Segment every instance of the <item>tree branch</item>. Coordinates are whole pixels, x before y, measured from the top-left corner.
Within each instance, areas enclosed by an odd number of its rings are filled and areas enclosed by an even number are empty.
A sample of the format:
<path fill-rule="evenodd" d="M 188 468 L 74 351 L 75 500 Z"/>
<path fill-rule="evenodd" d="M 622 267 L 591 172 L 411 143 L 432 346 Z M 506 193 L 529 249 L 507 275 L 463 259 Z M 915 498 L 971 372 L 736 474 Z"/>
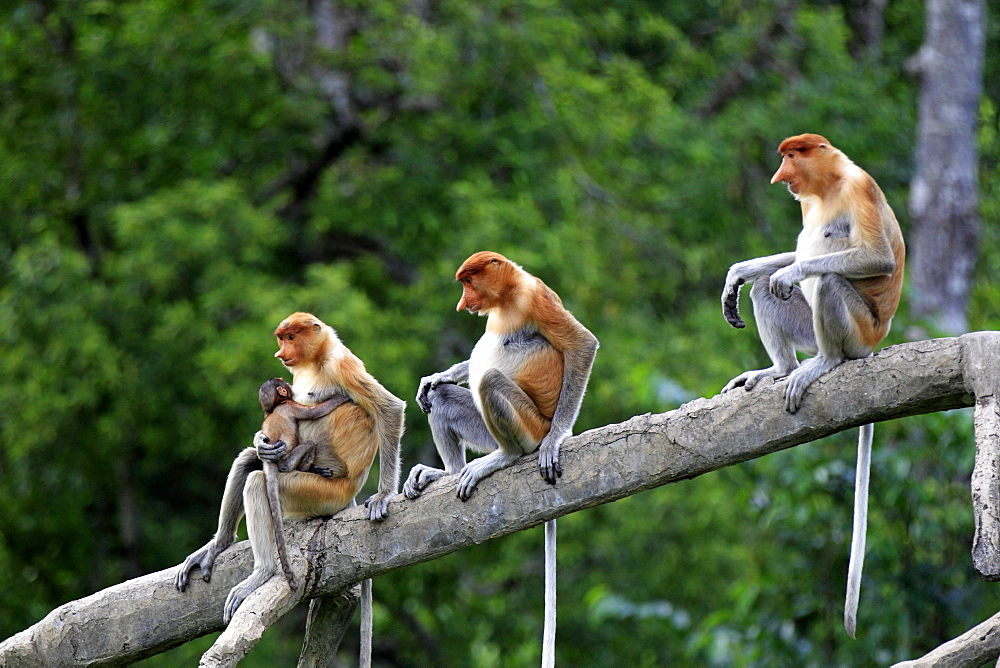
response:
<path fill-rule="evenodd" d="M 974 405 L 974 374 L 996 374 L 995 368 L 967 361 L 974 351 L 1000 351 L 1000 332 L 982 332 L 954 338 L 915 342 L 886 348 L 873 357 L 844 364 L 809 386 L 804 407 L 792 415 L 783 410 L 783 383 L 764 382 L 751 392 L 740 391 L 693 401 L 669 413 L 642 415 L 572 437 L 562 448 L 565 473 L 556 486 L 547 485 L 537 473 L 536 457 L 530 456 L 484 480 L 467 503 L 456 499 L 454 477 L 435 483 L 416 502 L 395 496 L 387 520 L 377 525 L 367 520 L 364 508 L 351 508 L 332 518 L 287 523 L 288 547 L 301 590 L 292 593 L 278 576 L 245 600 L 224 637 L 240 636 L 227 661 L 237 661 L 254 643 L 261 617 L 276 618 L 301 599 L 332 595 L 363 579 L 444 555 L 462 548 L 531 527 L 560 516 L 798 445 L 865 423 Z M 132 662 L 222 628 L 222 608 L 227 592 L 251 570 L 249 546 L 243 541 L 220 556 L 210 584 L 195 577 L 185 594 L 174 590 L 172 568 L 126 582 L 55 609 L 45 619 L 0 644 L 0 665 L 55 665 L 86 662 Z"/>
<path fill-rule="evenodd" d="M 919 659 L 894 664 L 892 668 L 974 668 L 996 660 L 1000 652 L 1000 612 L 986 621 L 954 639 L 942 645 Z"/>

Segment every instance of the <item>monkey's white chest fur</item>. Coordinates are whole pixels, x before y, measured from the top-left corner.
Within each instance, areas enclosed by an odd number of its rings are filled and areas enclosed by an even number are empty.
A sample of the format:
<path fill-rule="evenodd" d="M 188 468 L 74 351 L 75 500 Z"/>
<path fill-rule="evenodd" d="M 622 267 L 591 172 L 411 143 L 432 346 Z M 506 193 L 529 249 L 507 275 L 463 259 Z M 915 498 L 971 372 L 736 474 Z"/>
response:
<path fill-rule="evenodd" d="M 531 326 L 527 326 L 513 333 L 500 335 L 487 331 L 476 344 L 470 356 L 468 383 L 477 407 L 482 413 L 480 386 L 483 376 L 491 369 L 495 369 L 516 382 L 520 371 L 541 345 L 548 345 L 547 341 Z"/>
<path fill-rule="evenodd" d="M 486 331 L 477 343 L 470 356 L 469 363 L 469 377 L 468 381 L 477 409 L 482 413 L 480 386 L 483 376 L 491 367 L 509 373 L 499 366 L 503 363 L 502 346 L 499 336 Z"/>

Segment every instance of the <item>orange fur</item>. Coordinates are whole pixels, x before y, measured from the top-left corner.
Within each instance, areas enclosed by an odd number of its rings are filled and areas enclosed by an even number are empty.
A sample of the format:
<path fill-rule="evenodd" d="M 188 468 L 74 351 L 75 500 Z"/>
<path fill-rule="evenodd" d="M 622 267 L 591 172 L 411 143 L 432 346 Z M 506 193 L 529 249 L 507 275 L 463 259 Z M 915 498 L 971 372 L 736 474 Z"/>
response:
<path fill-rule="evenodd" d="M 558 403 L 562 385 L 564 362 L 562 355 L 553 347 L 536 354 L 530 365 L 525 365 L 522 369 L 512 380 L 523 390 L 543 417 L 551 421 Z M 544 437 L 548 430 L 548 423 L 540 436 Z"/>

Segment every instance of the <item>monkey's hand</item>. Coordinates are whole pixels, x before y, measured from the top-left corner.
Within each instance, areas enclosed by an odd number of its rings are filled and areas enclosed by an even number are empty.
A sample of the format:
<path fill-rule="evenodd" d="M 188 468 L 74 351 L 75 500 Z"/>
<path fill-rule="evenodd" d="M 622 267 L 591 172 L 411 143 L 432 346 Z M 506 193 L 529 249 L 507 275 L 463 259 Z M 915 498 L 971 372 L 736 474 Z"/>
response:
<path fill-rule="evenodd" d="M 738 307 L 738 299 L 741 286 L 745 283 L 745 279 L 740 276 L 734 271 L 736 264 L 728 272 L 725 286 L 722 295 L 722 304 L 723 314 L 728 323 L 735 328 L 745 328 L 745 322 L 740 318 Z"/>
<path fill-rule="evenodd" d="M 378 492 L 366 500 L 364 504 L 369 512 L 369 519 L 373 521 L 380 521 L 384 520 L 388 513 L 387 507 L 390 498 L 394 492 Z"/>
<path fill-rule="evenodd" d="M 787 300 L 791 297 L 795 283 L 799 281 L 803 278 L 799 269 L 794 264 L 778 270 L 771 275 L 769 287 L 772 294 L 777 298 L 783 300 Z"/>
<path fill-rule="evenodd" d="M 263 432 L 258 431 L 254 438 L 254 445 L 256 448 L 258 458 L 262 460 L 277 463 L 280 459 L 286 455 L 288 449 L 286 443 L 280 440 L 273 444 L 269 443 L 267 437 L 263 435 Z"/>
<path fill-rule="evenodd" d="M 422 378 L 419 385 L 416 399 L 419 406 L 422 411 L 428 415 L 431 411 L 431 402 L 428 394 L 441 383 L 455 383 L 457 381 L 449 376 L 444 372 L 440 372 Z"/>
<path fill-rule="evenodd" d="M 569 432 L 554 433 L 551 431 L 543 440 L 539 448 L 539 466 L 540 472 L 544 480 L 551 484 L 555 484 L 558 477 L 562 476 L 562 469 L 559 460 L 559 450 L 562 443 L 570 434 Z"/>

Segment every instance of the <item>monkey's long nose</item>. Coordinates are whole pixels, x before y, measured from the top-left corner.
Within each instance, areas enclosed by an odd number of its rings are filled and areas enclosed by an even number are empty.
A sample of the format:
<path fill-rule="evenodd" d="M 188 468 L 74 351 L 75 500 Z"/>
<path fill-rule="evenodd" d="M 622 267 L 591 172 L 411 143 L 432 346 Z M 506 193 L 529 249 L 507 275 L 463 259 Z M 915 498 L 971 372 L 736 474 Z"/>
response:
<path fill-rule="evenodd" d="M 772 177 L 770 183 L 775 184 L 781 182 L 789 181 L 791 176 L 788 170 L 785 169 L 785 165 L 784 162 L 775 173 Z"/>

